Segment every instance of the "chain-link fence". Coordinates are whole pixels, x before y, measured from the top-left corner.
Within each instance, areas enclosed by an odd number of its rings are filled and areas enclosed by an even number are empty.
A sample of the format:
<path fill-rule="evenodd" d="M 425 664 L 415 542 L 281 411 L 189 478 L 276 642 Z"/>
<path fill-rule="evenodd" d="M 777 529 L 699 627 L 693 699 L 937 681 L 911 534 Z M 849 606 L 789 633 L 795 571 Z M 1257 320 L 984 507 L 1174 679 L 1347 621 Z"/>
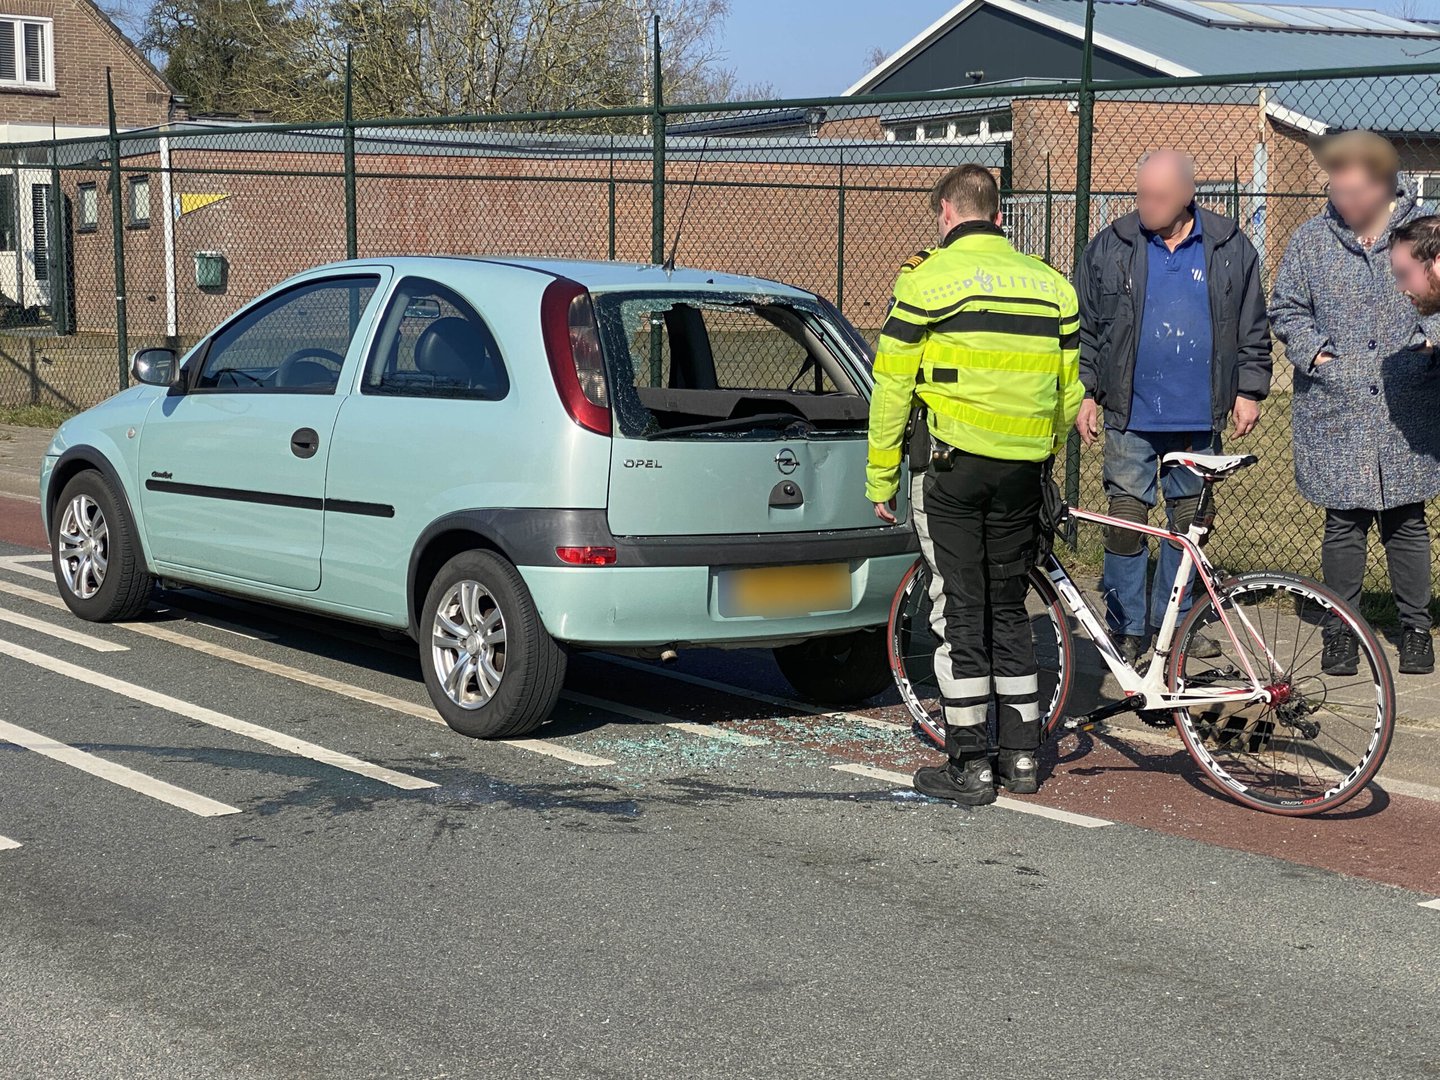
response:
<path fill-rule="evenodd" d="M 466 117 L 283 126 L 200 119 L 105 137 L 0 147 L 0 407 L 34 403 L 74 412 L 125 385 L 125 352 L 145 344 L 188 346 L 253 297 L 296 271 L 334 259 L 406 254 L 503 254 L 650 262 L 673 256 L 684 265 L 784 280 L 828 296 L 872 341 L 884 319 L 896 269 L 909 254 L 935 242 L 926 196 L 943 171 L 964 161 L 989 165 L 1002 182 L 1006 226 L 1017 246 L 1069 272 L 1080 244 L 1133 207 L 1135 168 L 1146 150 L 1177 147 L 1195 158 L 1200 204 L 1237 221 L 1258 250 L 1267 288 L 1296 228 L 1324 206 L 1324 185 L 1308 147 L 1320 133 L 1362 126 L 1386 133 L 1400 150 L 1404 187 L 1426 204 L 1440 203 L 1440 69 L 1440 65 L 1401 68 L 1096 83 L 999 83 L 913 97 L 874 95 L 788 102 L 671 106 L 505 117 Z M 1226 567 L 1317 570 L 1321 515 L 1296 495 L 1291 453 L 1289 366 L 1277 350 L 1274 387 L 1258 432 L 1246 441 L 1262 464 L 1228 487 L 1222 499 L 1228 521 L 1211 550 Z M 1086 505 L 1101 504 L 1099 452 L 1074 453 L 1068 459 L 1071 490 Z M 1384 586 L 1378 562 L 1370 583 Z"/>

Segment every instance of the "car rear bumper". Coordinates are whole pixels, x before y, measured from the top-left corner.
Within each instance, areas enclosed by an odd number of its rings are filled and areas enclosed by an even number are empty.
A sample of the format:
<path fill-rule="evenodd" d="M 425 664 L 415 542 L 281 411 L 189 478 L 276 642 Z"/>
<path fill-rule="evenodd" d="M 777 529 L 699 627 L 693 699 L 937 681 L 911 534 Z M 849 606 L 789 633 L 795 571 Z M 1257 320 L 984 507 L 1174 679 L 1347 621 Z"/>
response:
<path fill-rule="evenodd" d="M 916 556 L 908 553 L 850 559 L 851 605 L 845 610 L 780 618 L 754 616 L 730 618 L 719 613 L 717 568 L 709 566 L 575 567 L 523 566 L 519 567 L 549 633 L 558 640 L 573 644 L 607 647 L 647 647 L 674 644 L 719 645 L 791 639 L 886 624 L 895 590 Z"/>

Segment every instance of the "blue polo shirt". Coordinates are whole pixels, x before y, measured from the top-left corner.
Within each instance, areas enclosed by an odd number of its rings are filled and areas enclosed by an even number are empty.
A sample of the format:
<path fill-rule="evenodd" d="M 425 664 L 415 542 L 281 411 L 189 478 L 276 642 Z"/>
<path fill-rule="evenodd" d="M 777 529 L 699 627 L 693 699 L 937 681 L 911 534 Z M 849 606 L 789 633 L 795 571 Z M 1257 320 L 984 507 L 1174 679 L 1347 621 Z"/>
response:
<path fill-rule="evenodd" d="M 1143 311 L 1138 336 L 1131 413 L 1128 428 L 1135 431 L 1210 431 L 1212 427 L 1211 376 L 1213 337 L 1201 219 L 1196 213 L 1191 232 L 1172 252 L 1158 235 L 1142 229 L 1148 263 Z"/>

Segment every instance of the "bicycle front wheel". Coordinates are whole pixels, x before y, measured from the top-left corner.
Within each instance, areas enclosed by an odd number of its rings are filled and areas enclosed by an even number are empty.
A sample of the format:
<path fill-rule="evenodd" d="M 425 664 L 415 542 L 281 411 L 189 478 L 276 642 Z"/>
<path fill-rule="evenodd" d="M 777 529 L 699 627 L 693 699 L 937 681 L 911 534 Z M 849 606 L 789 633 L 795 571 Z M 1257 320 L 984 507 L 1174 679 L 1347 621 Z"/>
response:
<path fill-rule="evenodd" d="M 940 749 L 945 749 L 945 733 L 940 690 L 933 666 L 938 642 L 932 630 L 932 577 L 925 561 L 920 558 L 905 575 L 892 603 L 888 632 L 892 672 L 901 698 L 922 735 Z M 1073 642 L 1067 618 L 1048 577 L 1036 567 L 1029 574 L 1030 589 L 1027 600 L 1039 674 L 1042 741 L 1052 733 L 1061 719 L 1073 676 Z"/>
<path fill-rule="evenodd" d="M 1198 598 L 1179 631 L 1168 674 L 1170 689 L 1250 688 L 1247 665 L 1269 692 L 1270 700 L 1242 706 L 1204 704 L 1173 710 L 1177 730 L 1193 759 L 1229 796 L 1252 808 L 1281 815 L 1308 816 L 1338 807 L 1362 790 L 1378 772 L 1391 742 L 1395 720 L 1395 688 L 1389 665 L 1378 639 L 1365 620 L 1321 584 L 1302 577 L 1276 573 L 1252 573 L 1225 581 L 1218 589 L 1219 608 L 1208 594 Z M 1322 663 L 1325 634 L 1348 629 L 1358 644 L 1356 672 L 1326 671 Z M 1220 648 L 1220 657 L 1205 659 L 1195 656 L 1195 643 L 1202 633 Z"/>

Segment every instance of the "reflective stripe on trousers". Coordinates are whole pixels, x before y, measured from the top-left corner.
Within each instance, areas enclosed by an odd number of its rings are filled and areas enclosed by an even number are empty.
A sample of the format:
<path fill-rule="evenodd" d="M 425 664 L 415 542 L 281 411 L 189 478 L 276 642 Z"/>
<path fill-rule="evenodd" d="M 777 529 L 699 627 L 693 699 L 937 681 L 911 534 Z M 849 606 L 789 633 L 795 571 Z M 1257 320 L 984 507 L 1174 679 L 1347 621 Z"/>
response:
<path fill-rule="evenodd" d="M 947 748 L 953 756 L 982 751 L 988 743 L 985 728 L 993 687 L 1001 745 L 1026 750 L 1038 745 L 1039 689 L 1028 618 L 1023 615 L 1023 599 L 1029 587 L 1024 578 L 989 581 L 989 570 L 982 571 L 987 582 L 982 588 L 992 602 L 984 603 L 984 648 L 979 648 L 974 610 L 966 613 L 964 631 L 959 625 L 947 627 L 949 585 L 937 559 L 922 474 L 911 479 L 911 505 L 921 549 L 932 575 L 928 594 L 932 605 L 930 627 L 938 642 L 933 667 L 942 698 L 944 718 L 947 726 Z M 956 670 L 955 640 L 968 643 L 960 672 Z M 996 630 L 1002 639 L 997 650 L 992 639 Z M 973 582 L 959 592 L 976 591 Z M 1011 612 L 1018 598 L 1022 610 Z M 994 614 L 1001 615 L 997 626 Z"/>

